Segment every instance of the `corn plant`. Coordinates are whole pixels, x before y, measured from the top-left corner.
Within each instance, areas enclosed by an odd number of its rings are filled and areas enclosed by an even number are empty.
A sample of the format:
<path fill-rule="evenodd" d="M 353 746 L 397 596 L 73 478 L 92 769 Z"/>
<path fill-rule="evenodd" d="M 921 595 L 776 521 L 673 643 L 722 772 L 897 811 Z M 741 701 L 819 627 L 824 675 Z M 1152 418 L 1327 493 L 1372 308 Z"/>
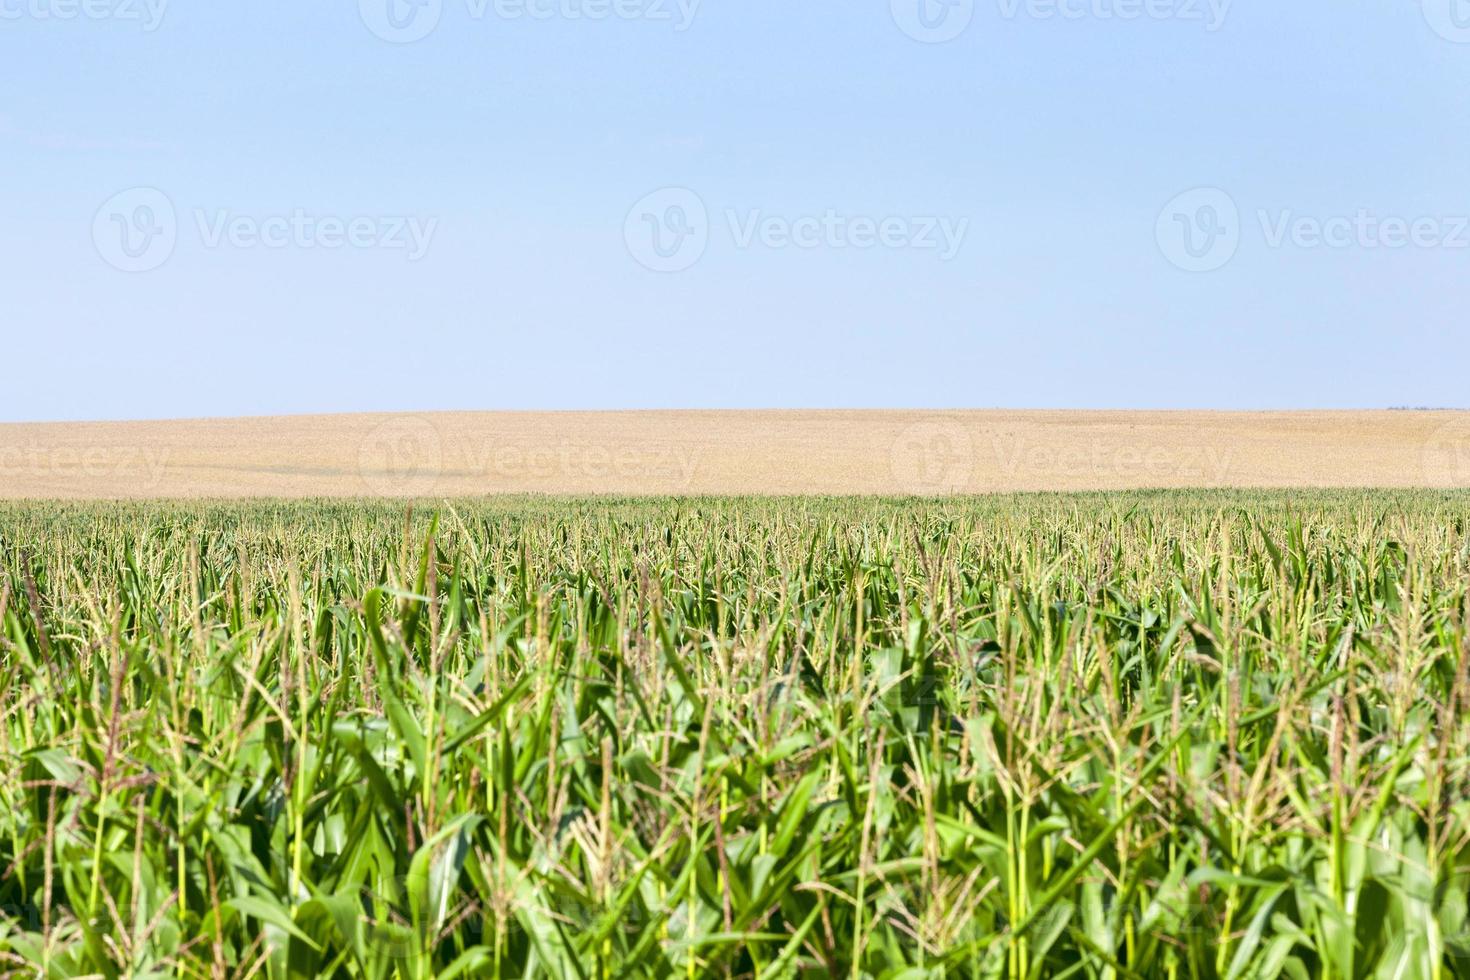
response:
<path fill-rule="evenodd" d="M 403 503 L 0 504 L 0 973 L 20 977 L 708 977 L 1445 978 L 1470 976 L 1470 495 L 1404 492 L 1189 492 L 929 500 L 506 500 Z"/>

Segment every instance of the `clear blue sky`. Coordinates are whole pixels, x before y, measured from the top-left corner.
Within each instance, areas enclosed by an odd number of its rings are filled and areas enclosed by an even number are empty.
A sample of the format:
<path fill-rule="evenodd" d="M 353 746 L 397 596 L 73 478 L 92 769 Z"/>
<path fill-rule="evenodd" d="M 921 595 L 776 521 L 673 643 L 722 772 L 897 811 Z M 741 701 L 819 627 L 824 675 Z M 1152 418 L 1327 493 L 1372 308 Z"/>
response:
<path fill-rule="evenodd" d="M 671 407 L 1356 407 L 1465 405 L 1470 274 L 1470 3 L 1465 0 L 1236 0 L 949 0 L 703 0 L 391 0 L 217 2 L 142 0 L 0 0 L 0 216 L 0 420 L 180 417 L 329 411 Z"/>

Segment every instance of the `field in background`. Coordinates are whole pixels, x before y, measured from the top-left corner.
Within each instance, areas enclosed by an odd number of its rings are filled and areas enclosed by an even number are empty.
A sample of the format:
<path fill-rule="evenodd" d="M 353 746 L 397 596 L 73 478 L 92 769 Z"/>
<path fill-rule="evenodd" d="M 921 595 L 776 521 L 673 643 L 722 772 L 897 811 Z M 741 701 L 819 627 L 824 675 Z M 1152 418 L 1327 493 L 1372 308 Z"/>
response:
<path fill-rule="evenodd" d="M 786 494 L 930 495 L 1045 490 L 1231 487 L 1470 487 L 1470 412 L 1308 412 L 1284 413 L 1149 412 L 682 411 L 670 412 L 354 415 L 136 423 L 0 424 L 0 498 L 454 497 L 506 493 L 665 495 Z"/>
<path fill-rule="evenodd" d="M 393 504 L 0 504 L 0 975 L 58 977 L 429 976 L 678 977 L 1449 977 L 1470 975 L 1470 493 L 1228 493 L 999 497 L 950 502 L 818 500 L 489 501 L 406 512 Z"/>

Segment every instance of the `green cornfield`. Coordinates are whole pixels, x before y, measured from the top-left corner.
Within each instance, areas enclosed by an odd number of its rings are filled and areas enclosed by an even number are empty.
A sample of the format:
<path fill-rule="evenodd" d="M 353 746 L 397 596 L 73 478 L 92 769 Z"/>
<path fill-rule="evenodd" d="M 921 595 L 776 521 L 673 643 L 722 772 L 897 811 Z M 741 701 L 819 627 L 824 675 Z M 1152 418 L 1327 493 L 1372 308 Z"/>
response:
<path fill-rule="evenodd" d="M 1470 972 L 1470 494 L 1224 491 L 922 500 L 498 500 L 391 503 L 0 504 L 0 975 L 19 977 L 562 977 L 1450 978 Z"/>

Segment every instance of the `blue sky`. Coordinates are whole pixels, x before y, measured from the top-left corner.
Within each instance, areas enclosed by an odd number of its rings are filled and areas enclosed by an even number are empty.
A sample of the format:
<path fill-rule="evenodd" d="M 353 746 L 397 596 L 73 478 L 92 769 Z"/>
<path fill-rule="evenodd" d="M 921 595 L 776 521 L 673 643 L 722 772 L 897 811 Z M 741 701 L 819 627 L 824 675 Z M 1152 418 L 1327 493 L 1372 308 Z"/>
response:
<path fill-rule="evenodd" d="M 0 419 L 22 421 L 390 410 L 717 407 L 1359 407 L 1467 405 L 1465 316 L 1470 287 L 1470 0 L 1235 0 L 464 0 L 207 3 L 195 0 L 0 0 L 1 319 L 5 352 Z"/>

